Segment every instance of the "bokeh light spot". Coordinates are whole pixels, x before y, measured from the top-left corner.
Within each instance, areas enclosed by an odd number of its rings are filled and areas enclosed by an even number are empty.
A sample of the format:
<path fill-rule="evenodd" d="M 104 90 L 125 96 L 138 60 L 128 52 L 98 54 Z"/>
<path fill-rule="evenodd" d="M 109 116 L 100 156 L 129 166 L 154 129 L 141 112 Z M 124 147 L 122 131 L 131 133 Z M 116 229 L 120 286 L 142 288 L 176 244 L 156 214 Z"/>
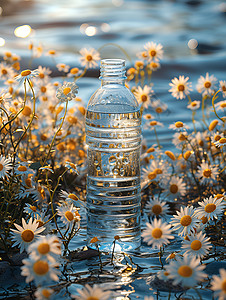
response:
<path fill-rule="evenodd" d="M 25 38 L 29 36 L 32 30 L 30 26 L 28 25 L 24 25 L 17 27 L 14 31 L 15 36 L 22 38 Z"/>
<path fill-rule="evenodd" d="M 190 39 L 188 42 L 188 47 L 193 50 L 194 49 L 196 49 L 198 45 L 198 41 L 195 39 Z"/>
<path fill-rule="evenodd" d="M 96 34 L 97 30 L 95 26 L 88 26 L 85 30 L 85 34 L 89 36 L 94 36 Z"/>
<path fill-rule="evenodd" d="M 0 47 L 4 46 L 5 44 L 5 40 L 4 39 L 0 37 Z"/>

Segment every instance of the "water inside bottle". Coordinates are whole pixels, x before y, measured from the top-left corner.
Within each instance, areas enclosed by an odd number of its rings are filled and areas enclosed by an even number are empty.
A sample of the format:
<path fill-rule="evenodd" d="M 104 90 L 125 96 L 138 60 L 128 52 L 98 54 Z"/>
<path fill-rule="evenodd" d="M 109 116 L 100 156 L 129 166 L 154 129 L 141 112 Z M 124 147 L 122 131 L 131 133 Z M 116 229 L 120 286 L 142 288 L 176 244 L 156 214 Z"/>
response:
<path fill-rule="evenodd" d="M 95 105 L 95 111 L 89 108 L 86 115 L 86 142 L 88 146 L 88 161 L 87 196 L 87 232 L 88 242 L 94 237 L 98 237 L 100 249 L 108 251 L 111 250 L 115 236 L 119 236 L 117 243 L 117 250 L 132 250 L 140 247 L 140 142 L 141 144 L 140 110 L 127 105 L 115 104 L 101 105 Z M 95 248 L 95 245 L 88 244 L 90 247 Z"/>

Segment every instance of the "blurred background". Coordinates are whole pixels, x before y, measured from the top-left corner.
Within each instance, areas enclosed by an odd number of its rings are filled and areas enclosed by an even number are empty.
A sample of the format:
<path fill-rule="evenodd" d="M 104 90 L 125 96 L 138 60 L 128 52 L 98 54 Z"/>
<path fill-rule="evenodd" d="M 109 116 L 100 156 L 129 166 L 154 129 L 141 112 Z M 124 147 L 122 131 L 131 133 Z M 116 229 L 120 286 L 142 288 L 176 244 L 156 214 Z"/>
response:
<path fill-rule="evenodd" d="M 27 46 L 31 40 L 37 46 L 41 45 L 46 52 L 51 48 L 58 52 L 57 62 L 62 62 L 62 55 L 65 63 L 74 63 L 79 57 L 78 51 L 84 47 L 93 47 L 97 49 L 101 47 L 101 56 L 105 58 L 110 57 L 124 57 L 122 51 L 112 45 L 105 45 L 109 43 L 115 43 L 124 48 L 132 60 L 136 60 L 136 53 L 142 50 L 144 44 L 150 41 L 161 43 L 164 48 L 164 60 L 186 60 L 192 56 L 201 56 L 205 55 L 214 56 L 225 56 L 226 52 L 226 2 L 219 0 L 102 0 L 23 0 L 0 0 L 0 48 L 1 54 L 5 51 L 11 51 L 21 56 L 23 63 L 30 54 Z"/>

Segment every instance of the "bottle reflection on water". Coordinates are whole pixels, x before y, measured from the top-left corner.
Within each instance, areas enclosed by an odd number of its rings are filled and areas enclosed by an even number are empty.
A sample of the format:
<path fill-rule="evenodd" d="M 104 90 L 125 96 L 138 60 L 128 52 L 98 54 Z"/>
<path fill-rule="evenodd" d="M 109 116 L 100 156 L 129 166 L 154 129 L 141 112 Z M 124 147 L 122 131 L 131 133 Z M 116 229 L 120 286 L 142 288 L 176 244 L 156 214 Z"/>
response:
<path fill-rule="evenodd" d="M 111 250 L 115 235 L 120 237 L 117 241 L 117 249 L 124 251 L 137 249 L 140 245 L 140 156 L 141 134 L 141 120 L 139 107 L 137 102 L 132 93 L 124 86 L 125 78 L 125 61 L 118 59 L 107 59 L 101 61 L 101 86 L 92 96 L 88 104 L 86 116 L 86 142 L 88 146 L 88 165 L 87 188 L 87 242 L 89 247 L 96 247 L 90 242 L 93 237 L 97 237 L 99 241 L 100 250 Z"/>

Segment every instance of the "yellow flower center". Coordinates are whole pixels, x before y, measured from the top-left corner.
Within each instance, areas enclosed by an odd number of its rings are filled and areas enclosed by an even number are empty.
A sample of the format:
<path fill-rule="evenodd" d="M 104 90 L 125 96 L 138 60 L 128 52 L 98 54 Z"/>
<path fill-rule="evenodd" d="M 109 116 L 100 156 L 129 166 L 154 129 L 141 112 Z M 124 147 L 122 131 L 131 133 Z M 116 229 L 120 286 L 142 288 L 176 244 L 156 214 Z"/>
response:
<path fill-rule="evenodd" d="M 186 215 L 182 217 L 180 221 L 180 224 L 183 226 L 189 226 L 191 224 L 192 220 L 191 216 L 187 215 Z"/>
<path fill-rule="evenodd" d="M 66 96 L 67 95 L 71 92 L 71 88 L 69 87 L 65 87 L 63 90 L 63 94 Z"/>
<path fill-rule="evenodd" d="M 226 138 L 221 138 L 219 141 L 220 144 L 225 144 L 226 142 Z"/>
<path fill-rule="evenodd" d="M 70 73 L 74 75 L 78 73 L 79 69 L 75 67 L 76 68 L 72 68 L 70 71 Z"/>
<path fill-rule="evenodd" d="M 39 76 L 42 80 L 45 76 L 45 74 L 43 73 L 39 73 Z"/>
<path fill-rule="evenodd" d="M 167 272 L 162 273 L 166 276 L 168 276 L 170 274 Z"/>
<path fill-rule="evenodd" d="M 189 151 L 186 151 L 184 155 L 184 159 L 186 160 L 190 157 L 191 153 L 191 151 L 187 150 Z"/>
<path fill-rule="evenodd" d="M 180 128 L 184 126 L 183 122 L 179 121 L 175 123 L 175 127 L 178 128 Z"/>
<path fill-rule="evenodd" d="M 69 198 L 73 200 L 78 200 L 78 197 L 74 194 L 72 193 L 68 195 L 68 199 Z"/>
<path fill-rule="evenodd" d="M 147 95 L 146 96 L 145 94 L 141 96 L 141 100 L 142 102 L 146 102 L 148 98 Z"/>
<path fill-rule="evenodd" d="M 83 106 L 79 106 L 78 109 L 82 115 L 85 115 L 86 111 L 86 110 Z"/>
<path fill-rule="evenodd" d="M 206 205 L 205 208 L 205 212 L 210 213 L 214 211 L 215 211 L 216 207 L 216 205 L 212 203 L 210 203 Z"/>
<path fill-rule="evenodd" d="M 77 124 L 78 120 L 77 117 L 72 116 L 68 116 L 67 119 L 67 121 L 71 124 Z"/>
<path fill-rule="evenodd" d="M 32 230 L 28 229 L 24 230 L 21 234 L 21 237 L 23 241 L 28 243 L 32 241 L 34 238 L 34 232 Z"/>
<path fill-rule="evenodd" d="M 20 166 L 16 169 L 19 171 L 23 172 L 27 171 L 27 167 L 25 166 Z"/>
<path fill-rule="evenodd" d="M 21 72 L 21 76 L 25 77 L 26 76 L 30 75 L 31 73 L 31 71 L 29 70 L 25 70 Z"/>
<path fill-rule="evenodd" d="M 152 208 L 152 212 L 156 215 L 158 215 L 162 212 L 162 208 L 161 205 L 155 204 Z"/>
<path fill-rule="evenodd" d="M 221 102 L 220 107 L 225 108 L 226 106 L 226 102 L 223 103 L 222 104 Z M 225 90 L 226 92 L 226 89 Z"/>
<path fill-rule="evenodd" d="M 162 174 L 163 172 L 160 168 L 156 168 L 154 171 L 154 173 L 158 174 Z"/>
<path fill-rule="evenodd" d="M 22 112 L 23 115 L 26 116 L 30 116 L 30 115 L 32 111 L 30 107 L 29 106 L 25 106 Z"/>
<path fill-rule="evenodd" d="M 43 85 L 40 89 L 42 93 L 45 93 L 47 90 L 48 89 L 44 86 Z"/>
<path fill-rule="evenodd" d="M 46 275 L 44 274 L 48 273 L 49 269 L 49 266 L 47 262 L 45 261 L 40 260 L 36 262 L 35 262 L 33 266 L 33 270 L 36 274 L 41 276 L 42 275 Z"/>
<path fill-rule="evenodd" d="M 210 81 L 206 81 L 204 84 L 204 87 L 208 89 L 209 88 L 211 87 L 211 82 Z"/>
<path fill-rule="evenodd" d="M 65 216 L 68 221 L 72 221 L 74 218 L 74 214 L 70 211 L 66 211 L 65 214 Z"/>
<path fill-rule="evenodd" d="M 202 223 L 205 224 L 208 222 L 208 218 L 205 216 L 204 215 L 201 219 Z"/>
<path fill-rule="evenodd" d="M 204 145 L 204 141 L 203 140 L 199 140 L 198 142 L 199 146 L 203 147 Z"/>
<path fill-rule="evenodd" d="M 203 172 L 203 176 L 207 178 L 210 178 L 212 174 L 212 173 L 211 169 L 205 169 Z"/>
<path fill-rule="evenodd" d="M 156 113 L 162 113 L 163 111 L 161 107 L 158 107 L 155 109 Z"/>
<path fill-rule="evenodd" d="M 183 92 L 185 90 L 185 86 L 183 84 L 179 84 L 181 85 L 178 85 L 178 90 L 179 92 Z"/>
<path fill-rule="evenodd" d="M 44 289 L 42 290 L 42 294 L 45 298 L 49 298 L 51 295 L 50 291 L 46 289 Z"/>
<path fill-rule="evenodd" d="M 163 233 L 161 229 L 160 228 L 156 228 L 152 230 L 152 234 L 153 238 L 158 239 L 160 239 L 161 238 Z"/>
<path fill-rule="evenodd" d="M 150 172 L 148 175 L 148 179 L 151 180 L 155 179 L 156 177 L 156 173 L 154 172 Z"/>
<path fill-rule="evenodd" d="M 90 54 L 86 56 L 87 61 L 92 61 L 93 59 L 92 54 L 91 56 Z"/>
<path fill-rule="evenodd" d="M 174 154 L 173 153 L 173 152 L 167 150 L 166 152 L 165 150 L 165 154 L 174 161 L 176 158 Z"/>
<path fill-rule="evenodd" d="M 89 300 L 99 300 L 101 299 L 96 297 L 90 296 L 86 299 Z"/>
<path fill-rule="evenodd" d="M 217 199 L 223 198 L 225 196 L 222 194 L 217 194 L 217 196 L 216 194 L 214 198 Z"/>
<path fill-rule="evenodd" d="M 53 55 L 57 54 L 56 53 L 56 51 L 54 50 L 50 50 L 49 49 L 48 54 Z"/>
<path fill-rule="evenodd" d="M 43 133 L 43 134 L 40 135 L 40 139 L 43 141 L 46 141 L 48 137 L 47 136 L 47 135 Z"/>
<path fill-rule="evenodd" d="M 210 123 L 209 127 L 209 131 L 212 131 L 218 124 L 218 120 L 214 120 Z"/>
<path fill-rule="evenodd" d="M 223 291 L 225 295 L 226 293 L 226 280 L 225 278 L 222 282 L 221 288 L 222 286 L 222 291 Z"/>
<path fill-rule="evenodd" d="M 172 194 L 176 194 L 178 191 L 179 190 L 177 185 L 175 184 L 171 184 L 170 187 L 170 191 Z"/>
<path fill-rule="evenodd" d="M 181 133 L 178 138 L 180 141 L 185 141 L 186 140 L 186 136 L 185 135 Z"/>
<path fill-rule="evenodd" d="M 150 147 L 146 152 L 148 153 L 155 152 L 155 148 L 154 147 Z"/>
<path fill-rule="evenodd" d="M 198 240 L 193 240 L 195 241 L 192 241 L 191 245 L 191 249 L 197 251 L 202 247 L 202 243 Z"/>
<path fill-rule="evenodd" d="M 149 52 L 150 56 L 155 57 L 157 53 L 155 50 L 152 50 Z"/>
<path fill-rule="evenodd" d="M 152 126 L 156 126 L 157 125 L 157 121 L 151 121 L 150 124 Z"/>
<path fill-rule="evenodd" d="M 193 107 L 197 106 L 197 102 L 193 101 L 192 103 L 191 101 L 191 106 Z"/>
<path fill-rule="evenodd" d="M 2 171 L 4 166 L 0 163 L 0 171 Z"/>
<path fill-rule="evenodd" d="M 219 141 L 221 138 L 221 136 L 219 135 L 215 135 L 214 139 L 215 141 Z"/>
<path fill-rule="evenodd" d="M 154 62 L 151 62 L 151 67 L 154 69 L 158 67 L 158 64 Z"/>
<path fill-rule="evenodd" d="M 8 73 L 6 69 L 2 69 L 1 71 L 3 75 L 6 75 Z"/>
<path fill-rule="evenodd" d="M 48 243 L 43 243 L 39 244 L 39 245 L 37 249 L 40 254 L 44 255 L 50 252 L 50 247 Z"/>
<path fill-rule="evenodd" d="M 95 237 L 91 239 L 90 243 L 95 243 L 99 241 L 97 237 Z"/>
<path fill-rule="evenodd" d="M 192 268 L 186 265 L 179 267 L 178 270 L 178 274 L 183 277 L 191 277 L 193 272 Z"/>

